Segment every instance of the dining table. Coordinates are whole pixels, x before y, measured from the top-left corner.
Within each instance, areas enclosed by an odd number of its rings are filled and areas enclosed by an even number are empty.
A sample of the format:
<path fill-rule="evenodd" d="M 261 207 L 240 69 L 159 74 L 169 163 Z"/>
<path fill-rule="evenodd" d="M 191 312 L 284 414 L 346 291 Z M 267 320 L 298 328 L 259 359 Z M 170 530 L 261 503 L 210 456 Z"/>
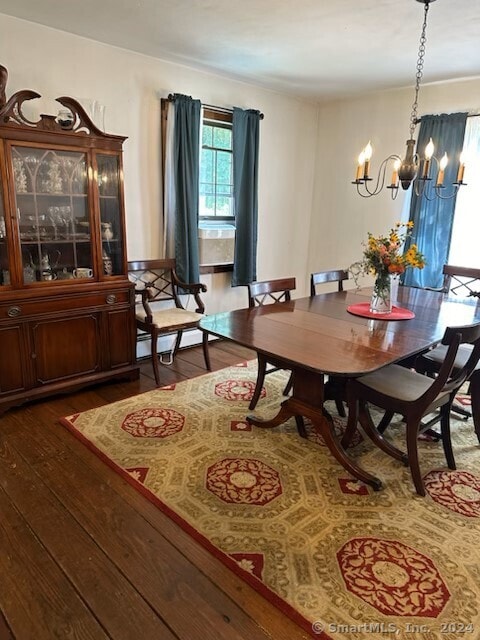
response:
<path fill-rule="evenodd" d="M 360 306 L 368 308 L 373 288 L 352 289 L 339 292 L 324 293 L 254 308 L 247 308 L 204 316 L 199 327 L 214 336 L 234 342 L 272 359 L 294 373 L 292 394 L 281 403 L 276 414 L 266 420 L 253 415 L 246 416 L 249 423 L 261 428 L 275 428 L 294 416 L 297 421 L 308 418 L 336 460 L 354 477 L 378 490 L 382 485 L 380 479 L 360 467 L 341 445 L 334 431 L 333 420 L 324 407 L 326 380 L 355 378 L 401 361 L 414 357 L 440 342 L 447 326 L 460 326 L 480 322 L 480 302 L 478 298 L 460 298 L 436 291 L 400 286 L 392 309 L 403 313 L 370 317 L 351 313 Z M 396 321 L 390 317 L 402 317 Z"/>

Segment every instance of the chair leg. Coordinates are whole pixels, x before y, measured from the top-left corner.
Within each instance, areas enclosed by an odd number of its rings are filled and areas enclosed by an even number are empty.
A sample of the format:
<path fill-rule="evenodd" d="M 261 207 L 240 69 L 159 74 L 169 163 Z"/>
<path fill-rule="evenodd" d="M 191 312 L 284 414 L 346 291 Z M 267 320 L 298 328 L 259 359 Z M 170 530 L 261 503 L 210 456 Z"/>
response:
<path fill-rule="evenodd" d="M 471 404 L 473 420 L 476 435 L 480 443 L 480 370 L 473 372 L 470 381 L 470 388 Z"/>
<path fill-rule="evenodd" d="M 205 363 L 206 367 L 208 371 L 211 371 L 211 364 L 209 354 L 209 341 L 208 337 L 209 335 L 207 332 L 203 331 L 202 342 L 202 346 Z"/>
<path fill-rule="evenodd" d="M 384 414 L 377 427 L 377 431 L 381 434 L 383 434 L 391 422 L 394 416 L 394 412 L 389 410 L 387 410 Z"/>
<path fill-rule="evenodd" d="M 447 463 L 449 469 L 455 470 L 456 466 L 453 452 L 451 440 L 450 425 L 450 412 L 451 408 L 450 403 L 441 407 L 441 426 L 442 442 L 445 455 Z"/>
<path fill-rule="evenodd" d="M 425 488 L 419 465 L 417 441 L 418 439 L 418 420 L 414 420 L 410 419 L 407 419 L 406 430 L 407 450 L 408 454 L 408 461 L 410 468 L 412 478 L 417 494 L 425 497 Z"/>
<path fill-rule="evenodd" d="M 352 439 L 357 429 L 358 417 L 358 400 L 353 394 L 349 393 L 348 384 L 347 385 L 347 392 L 348 418 L 346 427 L 345 432 L 342 437 L 340 444 L 345 449 L 349 446 Z"/>
<path fill-rule="evenodd" d="M 336 408 L 338 413 L 340 417 L 346 417 L 346 413 L 345 408 L 343 403 L 340 399 L 336 399 L 335 402 Z"/>
<path fill-rule="evenodd" d="M 251 400 L 249 406 L 249 410 L 253 410 L 257 403 L 261 393 L 263 387 L 266 371 L 267 362 L 263 355 L 257 354 L 258 370 L 257 379 L 255 389 Z"/>
<path fill-rule="evenodd" d="M 182 337 L 183 333 L 183 330 L 179 330 L 177 333 L 173 351 L 173 359 L 176 356 L 180 347 Z"/>
<path fill-rule="evenodd" d="M 151 332 L 151 355 L 154 373 L 156 386 L 159 387 L 160 385 L 160 380 L 159 363 L 157 349 L 158 334 L 155 332 Z"/>

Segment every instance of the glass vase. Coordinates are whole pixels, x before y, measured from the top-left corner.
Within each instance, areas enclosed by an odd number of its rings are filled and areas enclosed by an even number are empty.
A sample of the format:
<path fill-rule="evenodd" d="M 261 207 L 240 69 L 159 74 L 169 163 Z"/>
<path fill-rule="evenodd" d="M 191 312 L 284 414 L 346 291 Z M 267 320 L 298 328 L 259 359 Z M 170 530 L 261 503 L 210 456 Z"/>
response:
<path fill-rule="evenodd" d="M 391 281 L 388 273 L 386 274 L 378 274 L 375 281 L 373 292 L 370 304 L 370 312 L 374 314 L 386 314 L 391 313 L 392 309 L 391 294 Z"/>

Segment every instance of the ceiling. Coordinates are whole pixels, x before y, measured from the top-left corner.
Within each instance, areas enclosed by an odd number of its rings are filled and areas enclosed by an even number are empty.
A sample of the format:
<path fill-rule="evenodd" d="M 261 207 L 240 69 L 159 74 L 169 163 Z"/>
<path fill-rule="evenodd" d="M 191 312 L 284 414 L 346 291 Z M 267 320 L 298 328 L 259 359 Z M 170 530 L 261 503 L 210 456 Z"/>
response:
<path fill-rule="evenodd" d="M 408 86 L 414 83 L 418 46 L 423 18 L 424 3 L 413 0 L 230 0 L 0 0 L 0 12 L 169 61 L 231 77 L 278 91 L 314 100 L 325 100 L 381 89 Z M 423 83 L 476 76 L 480 76 L 480 0 L 430 0 L 424 75 Z"/>

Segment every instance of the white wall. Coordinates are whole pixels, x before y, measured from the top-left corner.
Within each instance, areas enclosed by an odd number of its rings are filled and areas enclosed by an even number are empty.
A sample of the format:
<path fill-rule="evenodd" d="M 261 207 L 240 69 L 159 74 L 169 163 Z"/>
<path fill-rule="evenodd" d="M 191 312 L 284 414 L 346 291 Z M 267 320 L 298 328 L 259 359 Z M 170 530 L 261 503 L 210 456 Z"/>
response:
<path fill-rule="evenodd" d="M 166 62 L 0 14 L 0 61 L 9 71 L 8 96 L 20 89 L 33 89 L 52 101 L 43 100 L 53 114 L 58 107 L 53 98 L 64 95 L 95 100 L 105 105 L 106 132 L 129 136 L 124 147 L 124 163 L 128 253 L 129 260 L 161 257 L 162 207 L 160 156 L 160 99 L 172 92 L 184 93 L 200 99 L 205 103 L 228 107 L 257 108 L 265 114 L 260 130 L 258 279 L 291 275 L 297 276 L 298 296 L 306 293 L 307 254 L 316 147 L 317 107 L 312 104 L 226 78 L 196 71 L 183 66 Z M 230 288 L 230 275 L 218 274 L 202 278 L 209 288 L 205 303 L 209 313 L 247 305 L 246 288 Z"/>
<path fill-rule="evenodd" d="M 362 242 L 366 239 L 368 231 L 377 234 L 389 231 L 391 226 L 404 215 L 409 215 L 404 192 L 400 189 L 396 200 L 392 201 L 388 189 L 374 197 L 365 199 L 357 195 L 355 186 L 350 183 L 354 178 L 358 155 L 370 138 L 374 150 L 371 173 L 375 176 L 382 160 L 392 153 L 396 153 L 403 157 L 405 150 L 405 142 L 409 136 L 410 111 L 414 96 L 413 87 L 402 90 L 379 92 L 351 100 L 332 102 L 319 107 L 318 152 L 308 266 L 308 272 L 328 268 L 344 268 L 362 257 Z M 421 114 L 477 110 L 480 106 L 480 78 L 471 80 L 425 85 L 421 87 L 419 99 L 419 117 Z M 391 174 L 390 164 L 387 181 Z"/>

